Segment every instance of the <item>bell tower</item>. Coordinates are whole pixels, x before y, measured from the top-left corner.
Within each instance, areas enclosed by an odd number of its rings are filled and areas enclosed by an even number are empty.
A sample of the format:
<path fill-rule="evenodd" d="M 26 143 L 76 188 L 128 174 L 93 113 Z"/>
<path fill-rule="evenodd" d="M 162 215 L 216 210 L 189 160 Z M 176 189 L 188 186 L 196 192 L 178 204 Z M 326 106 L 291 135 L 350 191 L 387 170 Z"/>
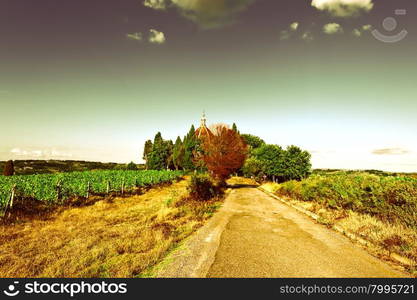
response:
<path fill-rule="evenodd" d="M 201 118 L 200 127 L 201 128 L 206 128 L 206 121 L 207 121 L 205 112 L 204 110 Z"/>

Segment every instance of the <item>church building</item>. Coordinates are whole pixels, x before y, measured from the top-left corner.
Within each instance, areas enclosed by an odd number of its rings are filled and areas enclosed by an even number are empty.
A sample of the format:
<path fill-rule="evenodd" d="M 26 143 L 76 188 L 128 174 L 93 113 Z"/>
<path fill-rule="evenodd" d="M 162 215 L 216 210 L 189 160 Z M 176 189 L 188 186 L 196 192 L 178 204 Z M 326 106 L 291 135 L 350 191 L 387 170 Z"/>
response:
<path fill-rule="evenodd" d="M 213 134 L 208 127 L 207 128 L 206 121 L 207 121 L 205 113 L 203 113 L 200 124 L 200 126 L 195 132 L 195 134 L 198 139 L 202 139 L 206 137 L 210 137 L 214 135 Z"/>

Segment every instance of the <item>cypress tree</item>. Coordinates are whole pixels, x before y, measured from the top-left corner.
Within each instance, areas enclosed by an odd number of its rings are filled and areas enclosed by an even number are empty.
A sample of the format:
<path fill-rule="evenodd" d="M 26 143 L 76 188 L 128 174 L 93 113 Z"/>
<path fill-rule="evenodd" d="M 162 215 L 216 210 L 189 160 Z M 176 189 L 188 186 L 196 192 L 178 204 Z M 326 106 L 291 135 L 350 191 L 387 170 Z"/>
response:
<path fill-rule="evenodd" d="M 165 153 L 164 155 L 165 159 L 165 163 L 166 169 L 174 169 L 173 156 L 173 152 L 174 144 L 171 139 L 163 142 L 164 144 L 164 149 Z"/>
<path fill-rule="evenodd" d="M 173 163 L 176 170 L 179 170 L 181 167 L 182 169 L 182 162 L 184 154 L 184 150 L 182 141 L 180 137 L 178 136 L 175 143 L 173 150 Z"/>
<path fill-rule="evenodd" d="M 168 154 L 167 152 L 167 148 L 165 143 L 160 132 L 158 132 L 155 137 L 154 140 L 153 144 L 152 149 L 148 156 L 148 167 L 149 169 L 158 170 L 162 170 L 166 169 L 167 165 L 166 164 Z"/>
<path fill-rule="evenodd" d="M 186 170 L 194 170 L 195 166 L 193 161 L 194 155 L 194 151 L 196 150 L 198 143 L 197 139 L 195 135 L 195 129 L 194 125 L 192 125 L 187 135 L 184 139 L 183 147 L 184 149 L 184 154 L 182 162 L 182 167 Z"/>
<path fill-rule="evenodd" d="M 144 147 L 143 156 L 143 160 L 145 160 L 146 166 L 147 169 L 148 167 L 148 158 L 149 154 L 152 150 L 153 144 L 151 140 L 147 140 L 145 143 Z"/>

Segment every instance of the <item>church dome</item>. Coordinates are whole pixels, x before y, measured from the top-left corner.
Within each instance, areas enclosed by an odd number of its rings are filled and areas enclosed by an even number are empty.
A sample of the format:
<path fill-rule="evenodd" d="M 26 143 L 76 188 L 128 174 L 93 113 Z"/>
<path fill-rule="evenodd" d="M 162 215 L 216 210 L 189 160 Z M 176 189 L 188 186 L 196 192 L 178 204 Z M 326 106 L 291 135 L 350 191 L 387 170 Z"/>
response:
<path fill-rule="evenodd" d="M 210 130 L 207 126 L 206 123 L 207 119 L 206 118 L 205 113 L 203 113 L 201 120 L 200 126 L 195 132 L 196 137 L 200 139 L 206 137 L 214 136 Z"/>

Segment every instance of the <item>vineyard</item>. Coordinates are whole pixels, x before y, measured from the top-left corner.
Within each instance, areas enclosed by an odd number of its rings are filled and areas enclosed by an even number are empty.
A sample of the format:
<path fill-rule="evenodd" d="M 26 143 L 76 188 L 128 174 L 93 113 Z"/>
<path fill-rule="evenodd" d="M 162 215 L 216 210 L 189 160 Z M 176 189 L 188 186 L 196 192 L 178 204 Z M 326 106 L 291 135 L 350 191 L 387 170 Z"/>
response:
<path fill-rule="evenodd" d="M 3 212 L 9 207 L 13 206 L 13 201 L 17 199 L 31 199 L 45 202 L 49 204 L 59 204 L 68 199 L 74 197 L 88 197 L 93 194 L 108 194 L 114 192 L 119 192 L 123 193 L 135 190 L 141 187 L 148 187 L 157 184 L 172 181 L 182 176 L 182 172 L 176 171 L 93 171 L 68 173 L 46 174 L 8 177 L 4 176 L 0 176 L 0 210 Z"/>

